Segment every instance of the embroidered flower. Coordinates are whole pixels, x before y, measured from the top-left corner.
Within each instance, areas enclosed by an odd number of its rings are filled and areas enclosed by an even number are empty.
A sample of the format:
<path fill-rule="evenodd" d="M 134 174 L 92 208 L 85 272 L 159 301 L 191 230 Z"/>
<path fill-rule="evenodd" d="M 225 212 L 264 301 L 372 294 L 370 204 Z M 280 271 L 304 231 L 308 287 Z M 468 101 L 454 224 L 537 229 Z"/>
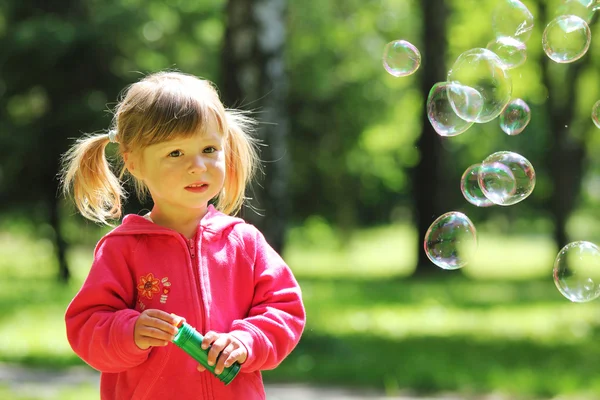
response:
<path fill-rule="evenodd" d="M 155 278 L 153 274 L 151 272 L 145 276 L 141 276 L 138 284 L 137 288 L 141 296 L 145 297 L 152 300 L 153 295 L 160 292 L 159 285 L 159 280 Z"/>

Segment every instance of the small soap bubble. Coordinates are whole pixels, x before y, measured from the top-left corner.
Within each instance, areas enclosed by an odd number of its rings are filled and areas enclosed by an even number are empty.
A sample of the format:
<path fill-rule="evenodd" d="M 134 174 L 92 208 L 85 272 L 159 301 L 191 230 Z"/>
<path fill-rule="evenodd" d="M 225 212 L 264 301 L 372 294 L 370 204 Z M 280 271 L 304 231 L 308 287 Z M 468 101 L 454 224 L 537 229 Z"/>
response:
<path fill-rule="evenodd" d="M 549 58 L 558 63 L 568 63 L 576 61 L 585 55 L 590 45 L 591 39 L 591 32 L 587 23 L 579 17 L 572 15 L 563 15 L 552 20 L 546 27 L 543 33 L 542 41 L 543 49 Z"/>
<path fill-rule="evenodd" d="M 517 0 L 501 0 L 495 8 L 492 17 L 492 26 L 496 37 L 512 37 L 524 43 L 530 38 L 532 30 L 534 26 L 534 18 L 532 14 L 524 4 Z"/>
<path fill-rule="evenodd" d="M 506 69 L 510 69 L 515 68 L 525 63 L 527 56 L 526 48 L 525 44 L 511 37 L 499 37 L 494 40 L 490 41 L 487 46 L 487 49 L 495 53 L 500 59 Z"/>
<path fill-rule="evenodd" d="M 553 271 L 553 276 L 555 284 L 561 294 L 565 297 L 573 302 L 581 303 L 591 301 L 600 297 L 600 250 L 595 244 L 585 241 L 576 241 L 568 244 L 562 248 L 555 259 Z"/>
<path fill-rule="evenodd" d="M 592 119 L 596 127 L 600 128 L 600 100 L 598 100 L 594 105 L 592 109 L 592 115 L 591 113 Z"/>
<path fill-rule="evenodd" d="M 426 233 L 424 241 L 424 249 L 427 256 L 434 264 L 443 269 L 450 270 L 458 269 L 466 265 L 473 257 L 477 248 L 477 239 L 476 230 L 470 219 L 464 213 L 453 211 L 444 214 L 436 219 L 430 226 Z"/>
<path fill-rule="evenodd" d="M 530 121 L 531 117 L 530 109 L 526 102 L 521 99 L 515 99 L 508 104 L 500 116 L 500 127 L 505 133 L 512 136 L 520 134 L 526 127 Z"/>
<path fill-rule="evenodd" d="M 485 196 L 479 186 L 478 177 L 481 164 L 477 163 L 470 166 L 466 169 L 461 178 L 461 191 L 466 200 L 473 205 L 480 207 L 487 207 L 492 206 L 495 204 Z"/>
<path fill-rule="evenodd" d="M 450 103 L 448 99 L 448 88 L 453 86 L 447 82 L 437 82 L 432 88 L 429 93 L 426 105 L 428 118 L 436 132 L 441 136 L 449 137 L 458 135 L 464 132 L 474 124 L 470 122 L 464 120 L 457 115 Z"/>
<path fill-rule="evenodd" d="M 480 170 L 478 178 L 480 187 L 485 196 L 494 203 L 500 205 L 507 206 L 515 204 L 527 198 L 532 192 L 535 186 L 536 177 L 534 169 L 531 163 L 525 157 L 513 152 L 501 151 L 492 154 L 485 159 L 481 164 Z"/>
<path fill-rule="evenodd" d="M 396 40 L 386 44 L 384 48 L 383 61 L 383 65 L 388 73 L 396 77 L 401 77 L 413 74 L 419 67 L 421 63 L 421 56 L 419 50 L 413 45 L 407 41 L 403 40 Z"/>
<path fill-rule="evenodd" d="M 482 109 L 475 121 L 479 123 L 489 122 L 498 116 L 510 100 L 512 92 L 512 81 L 499 57 L 490 50 L 482 48 L 475 48 L 467 51 L 461 54 L 454 63 L 448 74 L 448 82 L 472 88 L 478 92 L 483 98 L 483 102 Z M 451 91 L 448 94 L 450 102 L 455 104 L 461 101 L 461 96 Z"/>
<path fill-rule="evenodd" d="M 458 84 L 452 83 L 447 86 L 448 93 L 448 97 L 453 99 L 450 104 L 455 113 L 462 119 L 469 122 L 475 122 L 483 109 L 483 97 L 476 89 Z"/>

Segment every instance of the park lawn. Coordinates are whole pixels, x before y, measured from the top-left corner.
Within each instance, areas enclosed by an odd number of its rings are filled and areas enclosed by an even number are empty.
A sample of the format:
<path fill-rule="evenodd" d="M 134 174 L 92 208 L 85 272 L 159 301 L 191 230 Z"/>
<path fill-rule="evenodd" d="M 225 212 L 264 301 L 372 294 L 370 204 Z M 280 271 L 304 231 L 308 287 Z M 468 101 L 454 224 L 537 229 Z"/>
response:
<path fill-rule="evenodd" d="M 300 234 L 292 232 L 285 257 L 301 283 L 308 316 L 306 330 L 298 347 L 276 370 L 265 372 L 265 381 L 294 382 L 379 388 L 390 394 L 409 391 L 429 393 L 447 391 L 468 395 L 478 393 L 503 393 L 514 398 L 555 397 L 582 399 L 600 391 L 600 379 L 595 372 L 600 349 L 597 338 L 599 317 L 595 302 L 583 304 L 570 303 L 558 293 L 551 279 L 552 262 L 557 251 L 548 238 L 532 236 L 504 237 L 480 232 L 478 258 L 460 271 L 441 271 L 428 279 L 410 277 L 416 258 L 414 231 L 404 226 L 391 226 L 359 231 L 344 248 L 332 242 L 331 236 L 308 241 Z M 33 239 L 26 234 L 0 233 L 0 305 L 0 361 L 54 369 L 83 364 L 68 347 L 63 322 L 64 309 L 84 278 L 91 260 L 91 248 L 82 246 L 71 249 L 69 256 L 74 275 L 73 282 L 64 287 L 56 283 L 50 241 Z M 96 392 L 87 385 L 45 398 L 95 398 Z M 0 398 L 35 399 L 37 395 L 11 393 L 9 388 L 0 386 Z"/>

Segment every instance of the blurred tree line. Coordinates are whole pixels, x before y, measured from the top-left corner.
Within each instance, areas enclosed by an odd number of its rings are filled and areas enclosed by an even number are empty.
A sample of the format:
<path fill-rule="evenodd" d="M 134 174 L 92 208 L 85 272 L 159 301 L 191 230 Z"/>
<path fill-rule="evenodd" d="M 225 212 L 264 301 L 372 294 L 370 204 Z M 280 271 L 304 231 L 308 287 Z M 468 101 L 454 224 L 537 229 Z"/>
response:
<path fill-rule="evenodd" d="M 600 197 L 599 163 L 593 156 L 600 145 L 597 132 L 590 119 L 591 107 L 599 97 L 600 46 L 594 39 L 587 55 L 573 64 L 555 64 L 546 57 L 540 44 L 543 27 L 565 4 L 580 0 L 524 1 L 536 18 L 534 31 L 528 42 L 528 61 L 510 72 L 513 82 L 513 97 L 524 99 L 532 108 L 532 120 L 521 136 L 509 137 L 500 130 L 498 120 L 475 125 L 460 136 L 445 139 L 437 135 L 427 120 L 424 104 L 432 84 L 446 79 L 446 73 L 460 53 L 475 47 L 485 47 L 492 38 L 491 17 L 496 1 L 460 0 L 345 0 L 288 2 L 284 0 L 207 0 L 202 2 L 141 0 L 0 0 L 0 213 L 23 216 L 40 226 L 39 234 L 54 240 L 63 281 L 70 277 L 64 250 L 75 238 L 64 234 L 65 219 L 76 218 L 59 194 L 57 177 L 61 154 L 84 132 L 104 131 L 110 125 L 111 111 L 124 87 L 149 72 L 173 68 L 215 81 L 227 106 L 252 110 L 262 123 L 257 134 L 264 142 L 265 175 L 249 194 L 259 215 L 246 208 L 242 216 L 261 227 L 277 250 L 283 248 L 286 226 L 301 224 L 317 215 L 337 230 L 342 244 L 356 228 L 391 223 L 412 223 L 418 228 L 419 270 L 426 273 L 438 270 L 426 261 L 420 242 L 431 221 L 451 209 L 465 212 L 477 224 L 508 234 L 518 231 L 535 234 L 552 233 L 559 248 L 569 240 L 592 240 L 593 229 L 583 232 L 569 229 L 569 216 L 595 217 L 593 210 Z M 477 208 L 468 203 L 460 192 L 460 178 L 467 167 L 502 149 L 525 155 L 537 172 L 537 186 L 528 200 L 510 207 Z M 422 67 L 412 76 L 396 79 L 384 71 L 381 60 L 384 44 L 395 39 L 406 39 L 421 49 Z M 152 205 L 130 197 L 125 212 L 137 212 Z M 597 31 L 594 17 L 591 24 L 593 34 Z"/>

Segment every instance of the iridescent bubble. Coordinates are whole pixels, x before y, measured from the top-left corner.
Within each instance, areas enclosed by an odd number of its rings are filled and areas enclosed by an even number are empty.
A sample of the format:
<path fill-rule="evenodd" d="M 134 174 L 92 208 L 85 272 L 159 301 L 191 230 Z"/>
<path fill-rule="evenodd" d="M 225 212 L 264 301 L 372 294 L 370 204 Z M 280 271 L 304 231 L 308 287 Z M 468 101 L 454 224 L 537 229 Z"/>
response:
<path fill-rule="evenodd" d="M 383 61 L 383 65 L 387 72 L 396 77 L 408 76 L 414 73 L 419 67 L 421 63 L 421 56 L 419 50 L 412 44 L 404 40 L 396 40 L 386 44 L 384 48 Z"/>
<path fill-rule="evenodd" d="M 487 49 L 495 53 L 500 59 L 506 69 L 510 69 L 515 68 L 523 64 L 526 60 L 527 56 L 525 44 L 511 37 L 499 37 L 494 40 L 489 42 L 487 46 Z"/>
<path fill-rule="evenodd" d="M 480 166 L 478 173 L 478 183 L 482 192 L 487 199 L 494 204 L 501 204 L 507 199 L 511 198 L 515 194 L 517 185 L 514 175 L 509 167 L 499 162 L 488 162 Z"/>
<path fill-rule="evenodd" d="M 473 205 L 480 207 L 487 207 L 492 206 L 495 204 L 485 196 L 479 186 L 478 177 L 481 164 L 477 163 L 470 166 L 466 169 L 461 178 L 461 191 L 466 200 Z"/>
<path fill-rule="evenodd" d="M 500 116 L 500 127 L 505 133 L 512 136 L 520 134 L 530 122 L 531 114 L 529 106 L 521 99 L 515 99 L 508 104 Z"/>
<path fill-rule="evenodd" d="M 593 12 L 600 10 L 600 0 L 592 0 L 590 3 L 589 7 Z"/>
<path fill-rule="evenodd" d="M 492 20 L 492 26 L 496 37 L 513 37 L 524 43 L 529 39 L 534 25 L 534 18 L 532 14 L 524 4 L 517 0 L 501 0 L 493 11 Z"/>
<path fill-rule="evenodd" d="M 535 172 L 533 166 L 525 157 L 513 152 L 503 151 L 491 154 L 482 163 L 478 177 L 480 188 L 486 197 L 496 204 L 506 206 L 515 204 L 527 198 L 532 192 L 535 186 Z"/>
<path fill-rule="evenodd" d="M 594 105 L 592 109 L 592 115 L 591 113 L 592 119 L 593 121 L 596 126 L 596 127 L 600 128 L 600 100 L 599 99 Z"/>
<path fill-rule="evenodd" d="M 464 214 L 459 212 L 453 211 L 444 214 L 436 219 L 427 230 L 424 241 L 424 249 L 427 256 L 433 263 L 441 268 L 448 270 L 452 270 L 460 268 L 467 264 L 475 254 L 477 247 L 477 241 L 476 230 L 470 219 Z"/>
<path fill-rule="evenodd" d="M 595 244 L 585 241 L 576 241 L 568 244 L 561 249 L 556 258 L 554 263 L 553 274 L 554 281 L 560 293 L 568 299 L 574 302 L 587 302 L 600 297 L 600 250 Z"/>
<path fill-rule="evenodd" d="M 475 122 L 483 109 L 483 97 L 476 89 L 466 86 L 454 83 L 448 85 L 447 89 L 450 93 L 447 95 L 452 97 L 453 101 L 450 103 L 452 108 L 457 115 L 464 120 L 470 122 Z"/>
<path fill-rule="evenodd" d="M 557 7 L 554 16 L 558 16 L 573 15 L 582 18 L 586 23 L 590 23 L 594 14 L 594 6 L 593 1 L 589 0 L 563 0 L 561 5 Z"/>
<path fill-rule="evenodd" d="M 428 118 L 433 127 L 440 136 L 455 136 L 464 132 L 473 125 L 473 122 L 466 121 L 460 118 L 453 109 L 448 99 L 448 88 L 450 84 L 446 82 L 437 82 L 432 88 L 429 93 L 426 105 Z"/>
<path fill-rule="evenodd" d="M 482 109 L 475 122 L 482 123 L 490 121 L 498 116 L 506 105 L 510 100 L 512 92 L 512 81 L 499 57 L 490 50 L 482 48 L 476 48 L 465 52 L 458 57 L 448 74 L 448 82 L 472 88 L 481 94 L 483 101 Z M 461 101 L 461 97 L 450 91 L 448 95 L 451 103 L 457 103 Z"/>
<path fill-rule="evenodd" d="M 591 42 L 591 33 L 588 25 L 582 18 L 572 15 L 563 15 L 552 20 L 546 27 L 543 34 L 542 41 L 543 49 L 549 58 L 558 63 L 568 63 L 576 61 L 586 54 Z"/>

